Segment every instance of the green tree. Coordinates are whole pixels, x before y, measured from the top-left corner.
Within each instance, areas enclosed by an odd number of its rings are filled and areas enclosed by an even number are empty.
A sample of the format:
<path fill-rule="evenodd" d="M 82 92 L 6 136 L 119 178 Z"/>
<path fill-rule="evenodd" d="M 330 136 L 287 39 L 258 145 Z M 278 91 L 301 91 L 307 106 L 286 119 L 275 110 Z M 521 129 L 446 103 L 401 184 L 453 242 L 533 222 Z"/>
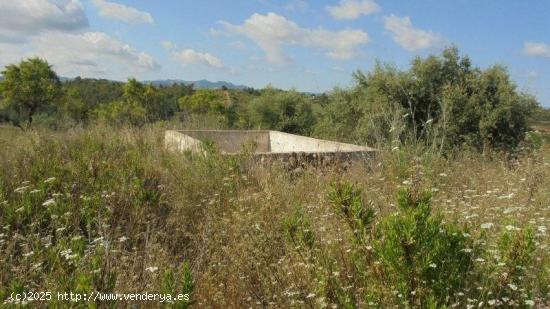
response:
<path fill-rule="evenodd" d="M 316 120 L 314 112 L 312 98 L 292 90 L 287 92 L 269 88 L 263 91 L 262 95 L 251 100 L 248 107 L 248 119 L 250 127 L 268 129 L 279 130 L 284 132 L 307 135 L 311 133 Z"/>
<path fill-rule="evenodd" d="M 473 146 L 478 149 L 490 148 L 511 151 L 522 141 L 528 128 L 527 121 L 531 113 L 538 104 L 534 97 L 518 91 L 505 68 L 501 66 L 492 66 L 485 70 L 472 66 L 470 59 L 460 55 L 457 48 L 451 47 L 444 50 L 441 55 L 435 55 L 424 58 L 417 57 L 413 60 L 409 70 L 401 71 L 386 65 L 377 64 L 373 70 L 367 74 L 358 71 L 354 76 L 358 86 L 352 91 L 364 91 L 364 96 L 359 104 L 362 111 L 361 118 L 358 122 L 361 137 L 367 139 L 377 131 L 376 135 L 388 138 L 402 140 L 410 136 L 414 141 L 423 141 L 442 152 L 463 145 Z M 400 132 L 399 118 L 404 122 L 406 134 L 394 134 L 396 129 Z M 391 115 L 399 117 L 387 117 Z"/>
<path fill-rule="evenodd" d="M 32 124 L 35 114 L 50 107 L 61 95 L 59 78 L 47 61 L 37 58 L 32 58 L 20 62 L 18 65 L 13 64 L 7 66 L 3 72 L 4 79 L 0 84 L 0 90 L 2 93 L 4 106 L 7 110 L 8 117 L 13 124 L 22 128 L 26 122 L 25 128 L 30 128 Z"/>
<path fill-rule="evenodd" d="M 191 95 L 184 96 L 179 99 L 179 103 L 180 107 L 184 112 L 191 113 L 199 113 L 204 114 L 209 113 L 220 114 L 224 112 L 225 106 L 224 104 L 225 100 L 223 93 L 221 91 L 209 89 L 198 89 Z"/>
<path fill-rule="evenodd" d="M 115 101 L 109 104 L 102 106 L 94 111 L 95 117 L 96 119 L 114 126 L 130 125 L 135 126 L 143 126 L 147 121 L 147 113 L 145 109 L 135 101 L 126 101 Z"/>

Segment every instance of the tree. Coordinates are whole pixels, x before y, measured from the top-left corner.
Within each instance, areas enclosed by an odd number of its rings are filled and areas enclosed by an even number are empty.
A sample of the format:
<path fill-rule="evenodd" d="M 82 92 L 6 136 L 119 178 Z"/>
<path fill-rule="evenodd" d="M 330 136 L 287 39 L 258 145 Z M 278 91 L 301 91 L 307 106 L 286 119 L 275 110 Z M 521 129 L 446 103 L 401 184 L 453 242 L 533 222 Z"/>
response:
<path fill-rule="evenodd" d="M 179 103 L 181 109 L 187 112 L 204 114 L 209 113 L 219 114 L 223 113 L 225 106 L 224 104 L 225 100 L 222 92 L 217 90 L 205 89 L 198 89 L 191 95 L 184 96 L 180 98 Z"/>
<path fill-rule="evenodd" d="M 522 141 L 527 130 L 527 119 L 538 104 L 532 96 L 518 91 L 505 68 L 501 66 L 492 66 L 485 70 L 472 66 L 470 59 L 460 55 L 457 48 L 451 47 L 444 50 L 441 55 L 435 55 L 424 58 L 417 57 L 413 61 L 409 70 L 401 71 L 389 66 L 377 65 L 374 70 L 365 75 L 361 71 L 355 74 L 358 89 L 367 93 L 361 105 L 365 111 L 359 123 L 376 123 L 372 115 L 378 115 L 369 111 L 378 106 L 386 106 L 405 121 L 407 132 L 416 141 L 423 141 L 442 151 L 465 145 L 481 149 L 486 147 L 508 151 L 512 150 Z M 394 130 L 396 125 L 389 125 L 385 120 L 379 125 L 364 127 L 370 130 Z M 369 136 L 368 132 L 362 135 Z"/>
<path fill-rule="evenodd" d="M 251 100 L 248 107 L 248 119 L 250 127 L 268 129 L 279 130 L 284 132 L 307 135 L 311 134 L 315 120 L 315 116 L 313 110 L 313 103 L 311 98 L 292 90 L 287 92 L 270 88 L 263 91 L 262 95 Z"/>
<path fill-rule="evenodd" d="M 103 105 L 94 111 L 96 119 L 114 126 L 121 126 L 125 125 L 140 126 L 144 125 L 147 121 L 147 115 L 145 109 L 135 101 L 115 101 L 109 104 Z"/>
<path fill-rule="evenodd" d="M 3 100 L 8 116 L 14 125 L 23 128 L 23 123 L 26 122 L 26 129 L 30 128 L 35 114 L 51 106 L 61 95 L 59 78 L 47 61 L 37 58 L 32 58 L 20 62 L 19 65 L 12 64 L 7 66 L 3 72 L 4 79 L 0 84 L 0 90 L 4 99 Z"/>

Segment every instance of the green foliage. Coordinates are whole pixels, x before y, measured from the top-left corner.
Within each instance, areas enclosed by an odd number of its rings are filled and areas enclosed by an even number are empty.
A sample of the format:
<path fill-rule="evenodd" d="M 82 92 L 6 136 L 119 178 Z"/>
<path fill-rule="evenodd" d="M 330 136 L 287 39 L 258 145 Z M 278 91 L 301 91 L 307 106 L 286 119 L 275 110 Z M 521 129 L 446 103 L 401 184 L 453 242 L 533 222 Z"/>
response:
<path fill-rule="evenodd" d="M 522 294 L 530 295 L 533 287 L 536 283 L 526 279 L 528 266 L 533 265 L 535 256 L 534 255 L 536 248 L 536 243 L 533 230 L 529 228 L 520 231 L 504 232 L 499 241 L 499 252 L 500 258 L 498 264 L 503 265 L 502 269 L 494 270 L 494 273 L 502 274 L 492 285 L 492 290 L 494 297 L 501 299 L 507 297 L 511 299 L 520 299 Z"/>
<path fill-rule="evenodd" d="M 46 110 L 60 98 L 60 82 L 56 74 L 52 69 L 48 62 L 39 58 L 33 58 L 21 61 L 18 65 L 8 65 L 2 73 L 4 78 L 0 83 L 0 92 L 2 93 L 4 108 L 8 109 L 5 113 L 12 123 L 17 126 L 30 128 L 35 114 Z"/>
<path fill-rule="evenodd" d="M 223 113 L 225 108 L 224 101 L 224 96 L 222 92 L 217 90 L 205 89 L 198 89 L 191 95 L 185 96 L 179 99 L 179 104 L 181 109 L 188 112 L 199 113 L 204 113 L 202 114 L 210 113 L 219 114 Z"/>
<path fill-rule="evenodd" d="M 141 126 L 147 122 L 147 110 L 135 101 L 116 101 L 102 106 L 94 111 L 94 115 L 98 120 L 109 124 L 115 126 L 131 125 L 136 126 Z"/>
<path fill-rule="evenodd" d="M 423 140 L 441 151 L 464 145 L 472 146 L 481 149 L 488 147 L 501 150 L 513 150 L 522 140 L 527 130 L 527 120 L 537 103 L 532 96 L 518 92 L 505 68 L 497 65 L 484 70 L 472 66 L 468 57 L 461 57 L 457 49 L 453 47 L 444 50 L 440 56 L 430 56 L 426 58 L 414 58 L 409 71 L 399 71 L 393 68 L 378 66 L 366 76 L 359 71 L 355 76 L 359 87 L 366 91 L 366 104 L 381 104 L 390 105 L 396 103 L 403 112 L 402 117 L 406 120 L 407 128 L 414 138 Z"/>
<path fill-rule="evenodd" d="M 291 216 L 287 217 L 283 220 L 283 227 L 287 236 L 291 242 L 295 247 L 298 246 L 302 248 L 307 248 L 311 249 L 314 245 L 315 241 L 315 236 L 312 230 L 310 220 L 306 217 L 301 209 L 297 209 Z"/>
<path fill-rule="evenodd" d="M 309 135 L 312 131 L 313 126 L 315 122 L 315 117 L 311 98 L 294 91 L 285 92 L 269 88 L 264 90 L 261 96 L 255 98 L 250 101 L 247 114 L 248 126 L 252 128 L 279 130 L 285 132 L 305 135 Z"/>
<path fill-rule="evenodd" d="M 179 271 L 175 272 L 174 270 L 170 269 L 166 270 L 163 276 L 162 287 L 160 292 L 166 294 L 177 296 L 182 294 L 188 299 L 181 300 L 168 305 L 169 308 L 179 308 L 183 309 L 187 308 L 192 304 L 191 299 L 192 293 L 194 289 L 195 284 L 194 283 L 193 275 L 189 267 L 188 263 L 184 262 L 181 266 Z"/>
<path fill-rule="evenodd" d="M 364 203 L 361 189 L 347 182 L 337 182 L 332 184 L 327 197 L 328 201 L 336 208 L 338 213 L 342 214 L 347 221 L 354 233 L 363 239 L 366 237 L 365 234 L 370 226 L 374 219 L 375 213 L 374 209 Z"/>
<path fill-rule="evenodd" d="M 473 276 L 474 258 L 476 254 L 473 242 L 467 232 L 452 224 L 442 222 L 442 218 L 431 214 L 430 194 L 426 193 L 417 194 L 408 190 L 401 190 L 398 194 L 399 213 L 389 216 L 382 221 L 376 243 L 376 249 L 379 260 L 382 264 L 388 281 L 400 294 L 409 306 L 419 306 L 423 307 L 436 300 L 442 304 L 452 302 L 457 293 L 469 286 Z"/>

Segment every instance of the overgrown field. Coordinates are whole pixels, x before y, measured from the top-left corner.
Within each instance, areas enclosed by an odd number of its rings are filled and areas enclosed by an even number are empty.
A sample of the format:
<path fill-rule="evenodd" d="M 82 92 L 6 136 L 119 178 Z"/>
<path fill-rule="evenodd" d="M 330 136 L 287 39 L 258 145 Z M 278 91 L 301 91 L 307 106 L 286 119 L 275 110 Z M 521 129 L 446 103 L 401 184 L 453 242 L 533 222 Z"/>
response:
<path fill-rule="evenodd" d="M 419 147 L 404 147 L 381 153 L 378 157 L 344 170 L 306 168 L 288 171 L 281 164 L 265 165 L 256 163 L 247 153 L 234 158 L 225 158 L 213 151 L 206 156 L 170 153 L 163 149 L 162 128 L 158 126 L 139 129 L 116 129 L 99 127 L 58 132 L 42 130 L 28 132 L 0 127 L 0 302 L 9 307 L 11 292 L 33 291 L 191 293 L 191 302 L 171 303 L 175 307 L 278 307 L 282 308 L 425 307 L 534 307 L 550 307 L 550 148 L 511 159 L 498 154 L 461 151 L 444 157 Z M 53 299 L 48 305 L 86 307 L 93 303 L 58 302 Z M 95 304 L 101 307 L 115 307 L 122 304 L 104 302 Z M 47 306 L 46 302 L 30 302 L 30 306 Z"/>

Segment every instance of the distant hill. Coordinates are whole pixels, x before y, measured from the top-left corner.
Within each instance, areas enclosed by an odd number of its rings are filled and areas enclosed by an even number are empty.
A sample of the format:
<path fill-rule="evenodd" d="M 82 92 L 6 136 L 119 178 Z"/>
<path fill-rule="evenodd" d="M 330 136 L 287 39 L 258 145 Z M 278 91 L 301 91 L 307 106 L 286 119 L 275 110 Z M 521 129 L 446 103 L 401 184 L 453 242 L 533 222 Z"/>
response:
<path fill-rule="evenodd" d="M 210 89 L 218 89 L 224 86 L 230 89 L 240 89 L 251 88 L 244 85 L 237 85 L 230 82 L 225 81 L 221 81 L 213 82 L 205 79 L 196 81 L 188 81 L 176 79 L 165 79 L 167 80 L 162 80 L 142 81 L 145 83 L 149 83 L 155 86 L 167 86 L 175 84 L 179 84 L 184 83 L 182 84 L 188 85 L 193 84 L 195 89 L 205 88 Z M 63 76 L 59 76 L 60 81 L 63 82 L 74 80 L 74 78 L 65 77 Z M 0 74 L 0 82 L 5 78 Z"/>
<path fill-rule="evenodd" d="M 236 85 L 230 82 L 222 81 L 213 82 L 207 80 L 189 81 L 174 79 L 166 79 L 168 80 L 163 80 L 143 81 L 146 83 L 150 83 L 156 86 L 166 86 L 174 84 L 181 83 L 188 85 L 193 84 L 195 88 L 203 88 L 214 89 L 221 88 L 225 86 L 229 89 L 244 89 L 249 87 L 242 85 Z"/>

